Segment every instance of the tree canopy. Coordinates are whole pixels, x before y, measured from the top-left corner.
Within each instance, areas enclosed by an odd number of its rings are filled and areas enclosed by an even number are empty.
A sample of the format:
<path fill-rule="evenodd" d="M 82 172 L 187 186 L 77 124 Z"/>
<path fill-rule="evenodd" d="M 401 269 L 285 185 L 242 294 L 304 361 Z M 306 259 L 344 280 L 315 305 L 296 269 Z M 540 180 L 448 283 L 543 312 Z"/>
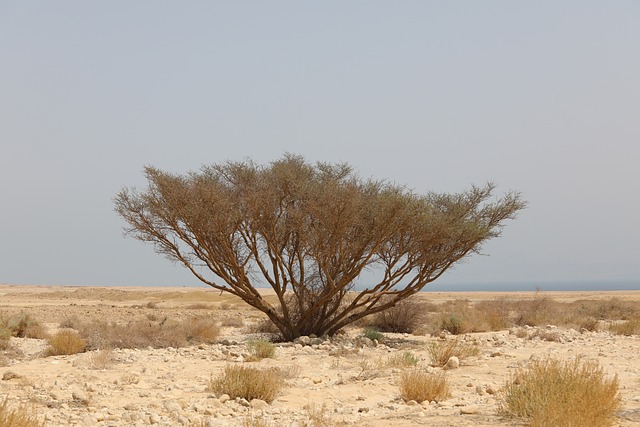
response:
<path fill-rule="evenodd" d="M 149 187 L 143 191 L 125 188 L 115 198 L 115 208 L 128 224 L 126 232 L 137 239 L 152 243 L 157 252 L 185 266 L 202 282 L 214 288 L 237 296 L 269 317 L 286 340 L 305 335 L 332 335 L 351 322 L 386 309 L 416 293 L 462 259 L 479 251 L 483 242 L 500 235 L 505 220 L 511 219 L 526 206 L 519 193 L 510 192 L 497 199 L 492 197 L 495 185 L 474 186 L 459 194 L 416 193 L 394 183 L 360 178 L 348 164 L 310 163 L 300 156 L 288 154 L 266 166 L 257 165 L 253 161 L 227 162 L 204 167 L 199 171 L 180 176 L 149 167 L 144 168 Z M 256 288 L 270 286 L 277 296 L 277 303 L 269 303 Z M 364 278 L 372 283 L 359 283 L 359 292 L 354 292 L 354 284 Z"/>

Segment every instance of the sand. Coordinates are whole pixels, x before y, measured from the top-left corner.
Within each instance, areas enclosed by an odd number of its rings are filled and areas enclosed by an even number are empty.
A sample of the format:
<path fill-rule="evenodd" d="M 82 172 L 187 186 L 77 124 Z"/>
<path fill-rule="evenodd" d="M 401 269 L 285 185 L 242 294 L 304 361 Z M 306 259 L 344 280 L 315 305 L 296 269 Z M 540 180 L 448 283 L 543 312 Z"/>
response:
<path fill-rule="evenodd" d="M 462 361 L 460 367 L 446 371 L 453 395 L 442 402 L 406 402 L 400 398 L 398 379 L 402 369 L 391 362 L 395 357 L 409 351 L 419 359 L 418 366 L 431 370 L 427 344 L 441 339 L 431 335 L 385 334 L 387 340 L 378 344 L 361 340 L 362 328 L 348 328 L 339 339 L 298 344 L 286 343 L 276 344 L 276 358 L 247 362 L 247 339 L 255 337 L 250 326 L 262 321 L 263 316 L 234 297 L 206 288 L 99 287 L 0 285 L 0 316 L 26 312 L 42 322 L 50 332 L 55 332 L 66 319 L 126 321 L 151 315 L 178 319 L 200 314 L 214 317 L 224 324 L 220 338 L 214 343 L 181 348 L 123 350 L 115 349 L 110 353 L 111 362 L 102 367 L 97 361 L 104 355 L 96 351 L 66 356 L 43 357 L 47 341 L 28 338 L 12 338 L 10 343 L 23 354 L 4 357 L 6 367 L 0 364 L 0 400 L 7 396 L 12 405 L 27 404 L 51 426 L 180 426 L 238 426 L 255 425 L 297 427 L 318 425 L 399 426 L 515 426 L 523 423 L 498 416 L 498 392 L 515 370 L 526 365 L 530 360 L 550 356 L 562 358 L 581 356 L 597 360 L 609 376 L 618 375 L 622 405 L 613 424 L 619 426 L 640 426 L 640 338 L 614 335 L 606 331 L 584 332 L 545 325 L 539 329 L 558 333 L 558 342 L 518 337 L 514 330 L 469 334 L 461 338 L 480 347 L 480 354 Z M 261 368 L 278 367 L 290 374 L 286 388 L 271 404 L 227 399 L 206 390 L 210 380 L 219 376 L 228 365 L 256 366 Z M 534 293 L 485 292 L 449 293 L 423 293 L 420 297 L 436 303 L 457 299 L 467 299 L 473 302 L 498 299 L 533 299 Z M 620 299 L 640 302 L 640 291 L 610 292 L 544 292 L 545 296 L 560 301 Z"/>

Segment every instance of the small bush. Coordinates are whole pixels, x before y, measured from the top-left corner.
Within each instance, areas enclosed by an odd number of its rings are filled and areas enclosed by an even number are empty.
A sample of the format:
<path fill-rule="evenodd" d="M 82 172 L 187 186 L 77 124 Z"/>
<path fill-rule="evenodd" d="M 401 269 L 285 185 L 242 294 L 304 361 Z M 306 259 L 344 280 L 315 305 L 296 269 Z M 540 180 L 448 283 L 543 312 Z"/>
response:
<path fill-rule="evenodd" d="M 613 323 L 609 326 L 609 331 L 615 334 L 629 336 L 636 335 L 640 334 L 640 320 L 636 319 L 626 320 L 621 322 Z"/>
<path fill-rule="evenodd" d="M 5 427 L 44 427 L 45 423 L 38 420 L 37 416 L 32 414 L 26 407 L 22 406 L 14 409 L 10 409 L 8 403 L 8 398 L 6 398 L 0 405 L 0 426 Z"/>
<path fill-rule="evenodd" d="M 450 314 L 444 316 L 441 320 L 440 329 L 445 330 L 454 335 L 458 335 L 464 333 L 465 331 L 463 328 L 463 322 L 461 318 L 454 314 Z"/>
<path fill-rule="evenodd" d="M 6 319 L 0 319 L 0 329 L 4 329 L 9 330 L 12 336 L 20 338 L 28 338 L 45 339 L 47 336 L 45 328 L 40 322 L 33 318 L 27 313 L 21 313 Z"/>
<path fill-rule="evenodd" d="M 8 349 L 10 345 L 10 338 L 12 335 L 10 330 L 0 325 L 0 351 Z"/>
<path fill-rule="evenodd" d="M 197 316 L 183 322 L 186 332 L 187 341 L 194 343 L 213 343 L 220 336 L 220 329 L 216 322 L 211 317 Z"/>
<path fill-rule="evenodd" d="M 247 358 L 247 361 L 257 361 L 261 360 L 265 358 L 275 358 L 275 348 L 274 344 L 268 341 L 264 340 L 249 340 L 247 343 L 247 347 L 250 353 L 249 358 Z"/>
<path fill-rule="evenodd" d="M 398 368 L 403 368 L 414 367 L 418 364 L 419 360 L 413 353 L 409 352 L 403 352 L 405 353 L 393 355 L 389 357 L 385 363 L 386 367 L 387 366 Z"/>
<path fill-rule="evenodd" d="M 479 349 L 477 346 L 466 343 L 457 339 L 454 340 L 450 340 L 431 342 L 428 345 L 427 349 L 429 354 L 430 354 L 432 366 L 444 366 L 453 355 L 461 361 L 469 357 L 479 355 Z"/>
<path fill-rule="evenodd" d="M 426 305 L 411 298 L 399 302 L 394 306 L 388 309 L 374 315 L 371 321 L 372 326 L 383 332 L 406 333 L 411 333 L 419 327 L 423 323 L 427 310 Z"/>
<path fill-rule="evenodd" d="M 376 340 L 380 342 L 384 341 L 384 336 L 380 331 L 375 328 L 371 327 L 368 327 L 364 329 L 363 336 L 373 341 Z"/>
<path fill-rule="evenodd" d="M 111 366 L 114 360 L 113 354 L 113 350 L 110 348 L 106 348 L 93 352 L 90 356 L 90 361 L 89 366 L 91 369 L 95 369 L 99 370 L 106 369 Z"/>
<path fill-rule="evenodd" d="M 440 402 L 450 397 L 450 392 L 448 383 L 444 373 L 430 373 L 417 369 L 410 369 L 402 372 L 400 376 L 400 383 L 401 397 L 406 401 L 412 400 L 420 403 L 426 401 L 433 401 Z"/>
<path fill-rule="evenodd" d="M 596 361 L 577 358 L 569 361 L 562 361 L 555 359 L 548 359 L 532 362 L 528 369 L 518 371 L 508 381 L 500 395 L 499 410 L 502 415 L 523 418 L 529 421 L 531 426 L 539 427 L 548 426 L 608 426 L 612 424 L 612 417 L 620 404 L 620 397 L 618 393 L 618 377 L 606 378 L 602 369 Z"/>
<path fill-rule="evenodd" d="M 64 355 L 68 355 L 80 353 L 86 351 L 86 342 L 76 331 L 69 329 L 63 329 L 48 339 L 49 347 L 47 351 L 47 356 Z"/>
<path fill-rule="evenodd" d="M 276 398 L 284 386 L 284 380 L 281 371 L 277 369 L 261 369 L 239 365 L 225 367 L 224 374 L 220 377 L 215 379 L 211 379 L 208 390 L 219 395 L 223 394 L 227 394 L 233 399 L 239 397 L 249 400 L 260 399 L 270 403 Z"/>
<path fill-rule="evenodd" d="M 221 325 L 224 327 L 234 327 L 239 328 L 244 326 L 244 320 L 240 317 L 228 317 L 224 319 L 223 318 Z"/>

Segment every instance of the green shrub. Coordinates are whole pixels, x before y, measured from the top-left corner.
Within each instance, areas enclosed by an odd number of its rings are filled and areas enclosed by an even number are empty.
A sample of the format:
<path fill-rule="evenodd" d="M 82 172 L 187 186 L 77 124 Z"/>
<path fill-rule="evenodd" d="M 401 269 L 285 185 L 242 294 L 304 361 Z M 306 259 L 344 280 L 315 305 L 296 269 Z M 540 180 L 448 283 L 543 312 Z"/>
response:
<path fill-rule="evenodd" d="M 364 329 L 363 336 L 373 341 L 376 340 L 380 342 L 384 341 L 384 336 L 380 331 L 375 328 L 371 327 L 368 327 Z"/>

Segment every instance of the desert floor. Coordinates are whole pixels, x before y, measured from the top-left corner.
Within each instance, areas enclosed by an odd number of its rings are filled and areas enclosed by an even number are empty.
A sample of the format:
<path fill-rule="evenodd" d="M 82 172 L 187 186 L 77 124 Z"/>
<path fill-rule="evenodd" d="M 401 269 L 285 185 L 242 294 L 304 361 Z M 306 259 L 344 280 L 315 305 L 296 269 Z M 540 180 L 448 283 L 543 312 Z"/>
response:
<path fill-rule="evenodd" d="M 47 341 L 28 338 L 11 338 L 11 344 L 21 352 L 5 358 L 5 363 L 0 365 L 0 403 L 7 396 L 11 405 L 25 404 L 47 421 L 47 426 L 180 426 L 274 426 L 297 427 L 318 425 L 399 426 L 515 426 L 523 424 L 497 414 L 499 390 L 518 367 L 525 366 L 529 360 L 551 356 L 566 358 L 581 356 L 597 360 L 609 375 L 618 375 L 622 404 L 614 426 L 640 426 L 640 337 L 615 335 L 607 331 L 583 332 L 546 325 L 539 328 L 552 330 L 561 336 L 560 342 L 520 338 L 513 330 L 468 334 L 461 338 L 479 346 L 480 354 L 463 361 L 459 368 L 445 371 L 451 385 L 452 397 L 440 403 L 405 402 L 399 397 L 398 378 L 401 370 L 391 362 L 395 356 L 410 352 L 420 359 L 419 366 L 429 367 L 427 343 L 441 339 L 430 335 L 387 334 L 383 344 L 357 345 L 362 327 L 352 327 L 339 339 L 306 345 L 286 343 L 276 345 L 276 357 L 255 362 L 244 361 L 252 324 L 260 322 L 264 317 L 237 299 L 206 288 L 140 288 L 0 285 L 0 315 L 9 316 L 24 311 L 43 323 L 50 332 L 56 331 L 65 319 L 102 320 L 121 322 L 153 314 L 177 319 L 203 313 L 217 318 L 224 326 L 218 342 L 182 348 L 112 350 L 110 364 L 96 368 L 96 351 L 67 356 L 42 357 Z M 226 399 L 207 391 L 207 384 L 231 364 L 242 364 L 263 367 L 279 367 L 292 374 L 284 391 L 270 404 Z M 419 296 L 435 303 L 464 298 L 473 302 L 501 298 L 525 299 L 534 297 L 533 293 L 425 293 Z M 601 299 L 640 300 L 640 291 L 622 292 L 550 292 L 546 295 L 555 300 Z"/>

